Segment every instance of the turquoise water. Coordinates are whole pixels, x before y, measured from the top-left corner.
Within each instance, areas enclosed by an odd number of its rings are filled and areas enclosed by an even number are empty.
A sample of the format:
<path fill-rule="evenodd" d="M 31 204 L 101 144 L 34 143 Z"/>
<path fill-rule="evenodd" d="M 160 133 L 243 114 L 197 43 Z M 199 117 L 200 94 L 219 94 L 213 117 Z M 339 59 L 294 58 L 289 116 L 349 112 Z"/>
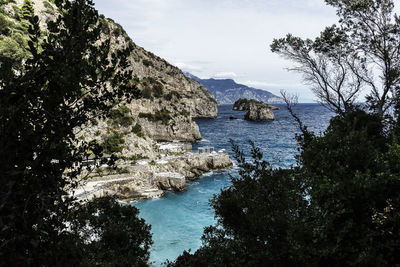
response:
<path fill-rule="evenodd" d="M 222 189 L 230 185 L 229 174 L 236 175 L 238 169 L 234 168 L 226 171 L 207 173 L 198 180 L 193 182 L 188 182 L 188 188 L 186 192 L 179 193 L 169 192 L 162 198 L 132 202 L 140 211 L 140 216 L 152 225 L 153 243 L 150 259 L 154 266 L 159 266 L 168 259 L 173 260 L 185 250 L 195 250 L 200 247 L 203 228 L 215 223 L 214 212 L 209 204 L 209 200 Z M 276 121 L 259 123 L 242 120 L 245 112 L 232 111 L 232 105 L 224 105 L 219 107 L 218 118 L 210 120 L 203 119 L 198 121 L 203 140 L 193 145 L 194 149 L 203 146 L 214 146 L 216 150 L 225 149 L 232 155 L 229 138 L 233 139 L 244 151 L 248 152 L 248 139 L 253 140 L 263 153 L 265 158 L 276 167 L 289 167 L 295 164 L 294 156 L 297 152 L 297 145 L 294 138 L 299 129 L 283 105 L 278 105 L 282 109 L 275 112 Z M 295 111 L 304 123 L 315 133 L 319 133 L 325 130 L 332 115 L 328 110 L 317 104 L 300 104 L 295 107 Z M 239 116 L 239 120 L 229 120 L 230 115 Z"/>

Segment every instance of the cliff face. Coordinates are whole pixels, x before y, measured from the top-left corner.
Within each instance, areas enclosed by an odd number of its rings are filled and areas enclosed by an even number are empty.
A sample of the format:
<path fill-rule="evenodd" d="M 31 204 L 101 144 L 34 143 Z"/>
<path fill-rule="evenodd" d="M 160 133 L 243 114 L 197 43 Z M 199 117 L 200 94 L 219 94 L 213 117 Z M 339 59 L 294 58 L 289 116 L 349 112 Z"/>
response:
<path fill-rule="evenodd" d="M 124 47 L 128 45 L 133 45 L 134 49 L 129 59 L 130 67 L 134 74 L 133 79 L 141 91 L 143 97 L 125 105 L 131 110 L 130 114 L 134 121 L 141 124 L 142 129 L 142 133 L 146 136 L 157 141 L 170 141 L 174 140 L 187 141 L 193 141 L 202 139 L 197 125 L 193 119 L 196 118 L 213 118 L 217 116 L 217 103 L 213 96 L 206 88 L 196 81 L 186 77 L 177 67 L 173 66 L 161 58 L 136 45 L 125 32 L 122 27 L 111 20 L 107 20 L 108 29 L 108 33 L 112 38 L 114 47 Z"/>
<path fill-rule="evenodd" d="M 152 155 L 155 141 L 193 141 L 201 139 L 199 129 L 193 118 L 212 118 L 217 116 L 217 103 L 212 94 L 198 82 L 186 77 L 180 70 L 159 57 L 141 47 L 137 46 L 126 33 L 123 28 L 112 20 L 100 15 L 100 20 L 105 23 L 102 32 L 104 39 L 111 38 L 111 46 L 114 50 L 130 46 L 134 47 L 129 59 L 129 67 L 133 72 L 132 82 L 141 90 L 142 97 L 130 103 L 121 103 L 119 107 L 115 108 L 114 117 L 106 121 L 94 121 L 81 136 L 88 140 L 95 139 L 101 143 L 109 143 L 113 145 L 108 152 L 121 152 L 125 155 L 142 153 Z M 0 52 L 4 55 L 22 58 L 27 56 L 26 46 L 28 38 L 28 31 L 20 17 L 21 8 L 23 4 L 23 0 L 10 1 L 3 2 L 1 11 L 11 27 L 23 28 L 24 32 L 19 31 L 18 36 L 14 34 L 15 30 L 0 31 Z M 58 14 L 57 7 L 49 1 L 43 0 L 31 0 L 35 13 L 39 18 L 40 26 L 45 29 L 47 20 L 54 20 Z"/>

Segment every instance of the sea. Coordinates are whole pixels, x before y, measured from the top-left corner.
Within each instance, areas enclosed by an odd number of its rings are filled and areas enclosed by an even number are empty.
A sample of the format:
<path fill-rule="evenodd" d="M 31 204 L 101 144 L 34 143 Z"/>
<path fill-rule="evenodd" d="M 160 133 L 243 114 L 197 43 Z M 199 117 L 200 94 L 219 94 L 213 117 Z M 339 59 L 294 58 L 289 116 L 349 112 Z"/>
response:
<path fill-rule="evenodd" d="M 197 180 L 187 183 L 187 190 L 183 192 L 167 192 L 163 197 L 154 199 L 135 201 L 131 203 L 139 209 L 141 218 L 151 225 L 151 231 L 154 244 L 151 249 L 150 260 L 153 266 L 162 266 L 167 259 L 173 261 L 185 250 L 195 252 L 202 244 L 201 239 L 204 227 L 216 224 L 215 214 L 208 201 L 223 189 L 231 185 L 231 176 L 237 176 L 238 168 L 235 163 L 233 168 L 223 171 L 218 171 L 206 173 Z M 277 105 L 281 110 L 274 110 L 275 120 L 266 122 L 252 122 L 244 120 L 245 111 L 232 111 L 232 105 L 220 105 L 218 109 L 218 117 L 214 119 L 201 119 L 197 120 L 203 140 L 193 144 L 193 150 L 206 146 L 212 146 L 216 150 L 225 149 L 232 157 L 233 153 L 229 139 L 233 140 L 245 154 L 246 158 L 250 159 L 250 149 L 249 140 L 253 141 L 258 148 L 263 152 L 264 159 L 270 162 L 274 168 L 288 168 L 296 164 L 295 155 L 299 153 L 295 135 L 300 132 L 298 126 L 284 105 Z M 311 131 L 318 135 L 323 133 L 329 124 L 329 120 L 334 114 L 319 104 L 309 104 L 299 103 L 293 109 L 296 114 L 307 127 Z M 230 120 L 230 116 L 236 116 L 237 120 Z"/>

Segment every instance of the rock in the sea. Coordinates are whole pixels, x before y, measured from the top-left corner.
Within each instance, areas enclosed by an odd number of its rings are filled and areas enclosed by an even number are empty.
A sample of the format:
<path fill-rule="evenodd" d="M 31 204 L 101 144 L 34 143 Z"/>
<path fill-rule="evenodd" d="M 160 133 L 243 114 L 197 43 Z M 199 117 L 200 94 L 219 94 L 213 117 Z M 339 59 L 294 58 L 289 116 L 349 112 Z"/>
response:
<path fill-rule="evenodd" d="M 235 116 L 230 116 L 229 118 L 230 120 L 234 120 L 239 119 Z"/>
<path fill-rule="evenodd" d="M 245 99 L 238 99 L 240 100 L 236 101 L 233 107 L 233 110 L 247 110 L 247 113 L 246 113 L 244 118 L 247 120 L 256 121 L 263 121 L 274 120 L 274 114 L 271 110 L 277 110 L 280 108 L 252 99 L 251 100 Z"/>
<path fill-rule="evenodd" d="M 271 108 L 259 105 L 257 105 L 251 104 L 250 108 L 245 115 L 244 119 L 246 120 L 255 121 L 265 121 L 274 120 L 274 113 L 273 113 Z"/>

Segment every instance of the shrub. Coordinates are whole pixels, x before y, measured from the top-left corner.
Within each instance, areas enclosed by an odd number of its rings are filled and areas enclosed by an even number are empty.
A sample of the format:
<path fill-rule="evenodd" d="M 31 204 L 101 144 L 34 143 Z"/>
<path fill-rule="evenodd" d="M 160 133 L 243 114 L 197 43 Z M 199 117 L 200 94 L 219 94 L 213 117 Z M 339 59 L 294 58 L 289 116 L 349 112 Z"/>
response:
<path fill-rule="evenodd" d="M 135 126 L 132 127 L 132 133 L 136 134 L 138 137 L 142 137 L 144 136 L 142 132 L 142 128 L 140 124 L 138 123 L 136 123 Z"/>
<path fill-rule="evenodd" d="M 144 66 L 149 67 L 151 66 L 152 68 L 154 66 L 152 62 L 152 61 L 145 59 L 143 59 L 142 62 Z"/>
<path fill-rule="evenodd" d="M 155 122 L 160 121 L 164 124 L 167 124 L 172 118 L 169 111 L 165 109 L 163 109 L 163 110 L 155 112 L 154 114 L 152 113 L 139 113 L 139 117 L 148 119 L 150 121 Z"/>
<path fill-rule="evenodd" d="M 177 99 L 181 99 L 181 95 L 176 91 L 172 91 L 167 94 L 163 96 L 165 97 L 164 98 L 169 101 L 171 101 L 173 98 L 174 97 Z"/>
<path fill-rule="evenodd" d="M 11 27 L 13 23 L 10 21 L 8 19 L 4 14 L 0 13 L 0 34 L 7 35 L 9 35 L 10 31 L 10 27 Z"/>
<path fill-rule="evenodd" d="M 145 86 L 141 92 L 142 97 L 146 99 L 152 99 L 153 97 L 152 98 L 152 93 L 151 89 L 147 86 L 146 87 Z"/>
<path fill-rule="evenodd" d="M 5 57 L 19 61 L 27 55 L 27 51 L 19 45 L 17 41 L 11 38 L 7 37 L 3 39 L 0 39 L 0 54 Z"/>
<path fill-rule="evenodd" d="M 153 87 L 153 93 L 155 97 L 161 97 L 163 94 L 163 85 L 161 83 L 157 82 L 156 83 Z"/>
<path fill-rule="evenodd" d="M 123 105 L 123 106 L 118 107 L 118 109 L 115 109 L 110 112 L 110 116 L 113 125 L 120 125 L 124 127 L 127 127 L 133 124 L 133 120 L 131 116 L 130 115 L 130 110 L 127 106 Z"/>
<path fill-rule="evenodd" d="M 115 153 L 122 152 L 123 148 L 123 145 L 125 142 L 123 138 L 123 134 L 113 131 L 111 135 L 105 136 L 102 144 L 103 149 L 105 153 L 109 153 L 110 154 Z"/>

